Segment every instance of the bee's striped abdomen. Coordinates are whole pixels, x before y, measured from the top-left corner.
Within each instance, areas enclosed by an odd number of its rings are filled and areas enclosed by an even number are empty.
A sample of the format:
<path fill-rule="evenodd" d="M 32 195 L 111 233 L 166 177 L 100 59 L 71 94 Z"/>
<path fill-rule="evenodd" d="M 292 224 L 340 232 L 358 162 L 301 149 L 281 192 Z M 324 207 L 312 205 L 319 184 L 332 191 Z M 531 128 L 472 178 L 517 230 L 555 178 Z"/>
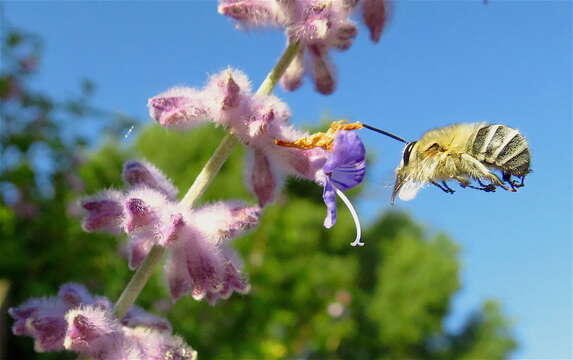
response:
<path fill-rule="evenodd" d="M 527 142 L 523 136 L 516 130 L 503 125 L 486 125 L 478 130 L 471 146 L 472 155 L 482 162 L 496 167 L 511 175 L 522 176 L 530 172 L 530 155 Z"/>

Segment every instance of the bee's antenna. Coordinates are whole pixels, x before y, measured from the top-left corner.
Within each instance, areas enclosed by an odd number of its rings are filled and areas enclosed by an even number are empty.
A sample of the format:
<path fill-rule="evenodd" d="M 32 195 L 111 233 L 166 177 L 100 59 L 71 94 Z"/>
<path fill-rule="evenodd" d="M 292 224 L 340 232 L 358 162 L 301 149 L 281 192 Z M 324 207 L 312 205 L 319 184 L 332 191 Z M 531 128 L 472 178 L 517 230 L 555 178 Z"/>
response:
<path fill-rule="evenodd" d="M 366 124 L 362 123 L 363 127 L 368 129 L 382 134 L 392 138 L 403 143 L 408 143 L 408 141 L 398 136 L 388 132 Z"/>

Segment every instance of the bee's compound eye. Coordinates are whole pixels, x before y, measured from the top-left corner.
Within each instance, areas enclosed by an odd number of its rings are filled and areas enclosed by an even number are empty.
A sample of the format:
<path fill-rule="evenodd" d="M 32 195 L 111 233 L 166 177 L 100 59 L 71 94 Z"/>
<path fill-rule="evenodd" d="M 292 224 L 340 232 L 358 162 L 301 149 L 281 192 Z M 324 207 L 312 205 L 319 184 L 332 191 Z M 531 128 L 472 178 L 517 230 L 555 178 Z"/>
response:
<path fill-rule="evenodd" d="M 434 143 L 425 150 L 427 151 L 438 151 L 440 149 L 440 145 L 438 143 Z"/>
<path fill-rule="evenodd" d="M 407 144 L 404 150 L 403 154 L 403 158 L 404 166 L 407 166 L 409 162 L 411 153 L 413 148 L 417 142 L 418 141 L 414 141 Z"/>

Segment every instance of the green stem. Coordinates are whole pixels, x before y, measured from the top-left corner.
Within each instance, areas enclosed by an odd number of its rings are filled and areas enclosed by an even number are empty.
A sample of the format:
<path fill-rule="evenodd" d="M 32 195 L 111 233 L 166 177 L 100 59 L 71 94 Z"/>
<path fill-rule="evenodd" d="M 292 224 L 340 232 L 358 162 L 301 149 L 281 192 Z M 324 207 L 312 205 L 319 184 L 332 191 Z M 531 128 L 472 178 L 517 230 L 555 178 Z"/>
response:
<path fill-rule="evenodd" d="M 237 138 L 228 133 L 223 139 L 215 151 L 209 159 L 196 178 L 181 201 L 181 204 L 188 208 L 193 208 L 196 204 L 197 201 L 203 194 L 232 152 L 234 148 L 238 143 Z"/>
<path fill-rule="evenodd" d="M 150 277 L 153 273 L 155 267 L 161 259 L 165 251 L 165 247 L 154 246 L 146 257 L 133 276 L 120 296 L 114 307 L 115 316 L 120 319 L 124 317 L 131 306 L 132 306 Z"/>
<path fill-rule="evenodd" d="M 203 194 L 215 177 L 231 153 L 238 141 L 234 136 L 228 134 L 223 139 L 213 154 L 202 169 L 180 203 L 192 208 Z M 127 313 L 128 309 L 132 306 L 152 274 L 156 266 L 162 258 L 165 252 L 165 247 L 154 246 L 143 262 L 139 267 L 123 291 L 114 307 L 115 314 L 118 318 L 122 318 Z M 275 66 L 267 76 L 259 88 L 256 93 L 262 95 L 269 95 L 272 91 L 298 52 L 300 47 L 299 43 L 290 43 Z"/>
<path fill-rule="evenodd" d="M 297 42 L 293 42 L 288 45 L 283 54 L 273 69 L 272 69 L 263 82 L 259 87 L 256 94 L 263 95 L 267 95 L 271 94 L 274 88 L 278 83 L 280 79 L 290 64 L 297 54 L 300 48 L 300 44 Z"/>

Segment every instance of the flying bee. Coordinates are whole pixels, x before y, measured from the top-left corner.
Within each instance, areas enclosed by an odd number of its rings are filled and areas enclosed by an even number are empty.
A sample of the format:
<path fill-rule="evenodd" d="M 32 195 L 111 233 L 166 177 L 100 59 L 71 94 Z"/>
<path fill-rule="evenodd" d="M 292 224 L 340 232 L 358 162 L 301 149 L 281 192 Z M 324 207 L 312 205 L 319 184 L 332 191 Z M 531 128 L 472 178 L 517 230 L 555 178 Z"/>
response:
<path fill-rule="evenodd" d="M 508 191 L 515 192 L 520 187 L 524 186 L 524 178 L 530 171 L 530 153 L 526 139 L 515 129 L 502 125 L 492 125 L 484 123 L 471 123 L 469 124 L 456 124 L 428 131 L 417 141 L 408 142 L 404 149 L 401 162 L 396 171 L 396 179 L 392 195 L 392 203 L 397 196 L 403 200 L 411 200 L 424 185 L 429 183 L 438 187 L 446 193 L 454 193 L 446 181 L 451 180 L 457 181 L 463 188 L 467 187 L 493 193 L 498 186 Z M 502 179 L 491 170 L 500 170 Z M 476 180 L 479 186 L 472 185 L 471 180 Z M 515 181 L 512 177 L 519 178 L 520 182 Z"/>
<path fill-rule="evenodd" d="M 463 188 L 467 187 L 492 193 L 498 187 L 513 192 L 524 185 L 524 178 L 530 171 L 530 153 L 526 139 L 515 129 L 499 124 L 493 125 L 485 123 L 470 123 L 468 124 L 456 124 L 428 131 L 417 141 L 409 142 L 393 134 L 362 123 L 363 127 L 383 134 L 406 144 L 400 164 L 396 170 L 396 179 L 392 195 L 392 204 L 397 196 L 403 200 L 411 200 L 424 185 L 428 183 L 436 186 L 446 193 L 455 193 L 445 181 L 456 180 Z M 491 170 L 500 170 L 502 179 Z M 480 186 L 475 186 L 470 183 L 475 179 Z M 515 181 L 512 177 L 519 178 L 520 182 Z"/>

